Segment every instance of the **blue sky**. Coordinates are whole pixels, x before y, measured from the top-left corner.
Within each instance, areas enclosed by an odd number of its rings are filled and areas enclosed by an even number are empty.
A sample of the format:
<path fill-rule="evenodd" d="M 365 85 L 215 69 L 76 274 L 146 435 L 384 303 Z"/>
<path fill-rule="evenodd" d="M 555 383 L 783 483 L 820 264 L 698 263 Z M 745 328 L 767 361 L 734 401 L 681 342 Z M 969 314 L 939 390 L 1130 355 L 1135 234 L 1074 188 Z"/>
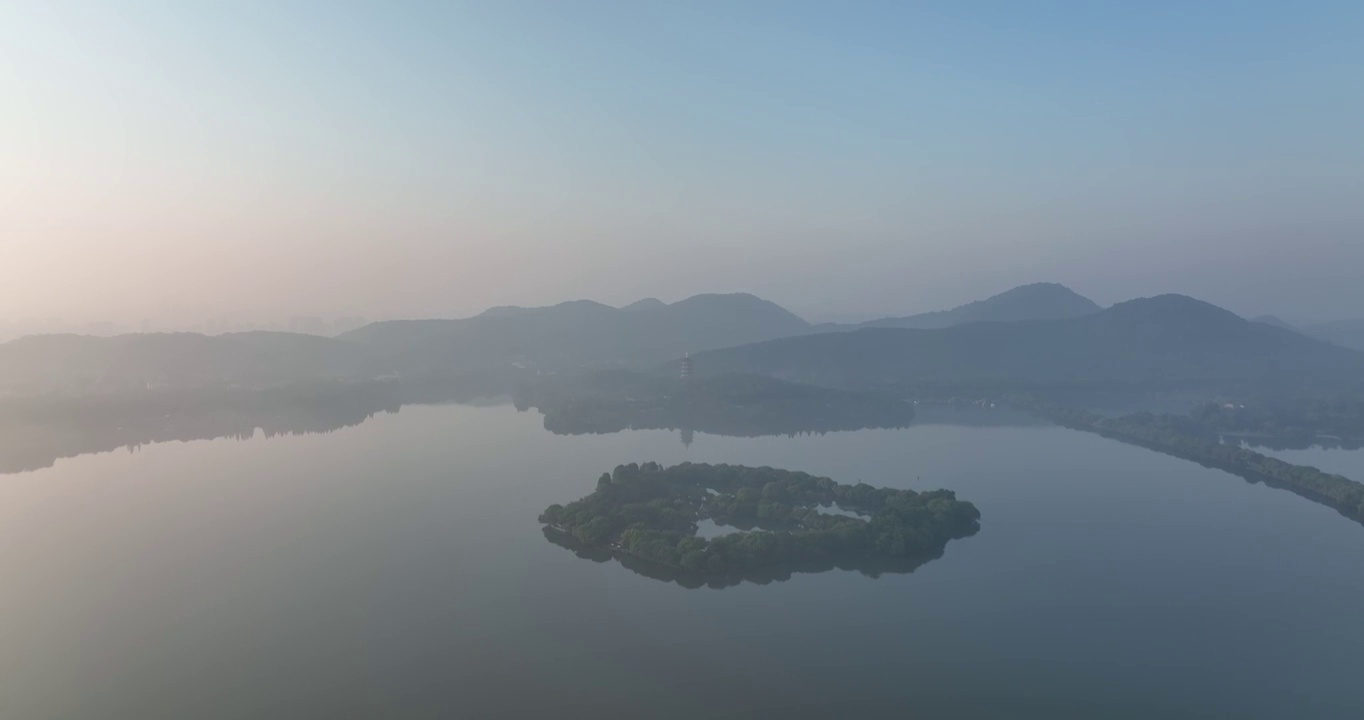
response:
<path fill-rule="evenodd" d="M 461 315 L 495 304 L 542 304 L 581 296 L 619 304 L 648 294 L 671 300 L 698 292 L 748 290 L 817 318 L 934 310 L 1030 281 L 1059 280 L 1104 303 L 1169 291 L 1197 295 L 1247 314 L 1271 312 L 1303 320 L 1360 314 L 1364 258 L 1364 3 L 1153 2 L 827 3 L 770 2 L 146 3 L 20 4 L 0 9 L 0 83 L 11 101 L 0 119 L 0 224 L 0 303 L 12 317 L 165 318 L 360 313 L 373 317 Z"/>

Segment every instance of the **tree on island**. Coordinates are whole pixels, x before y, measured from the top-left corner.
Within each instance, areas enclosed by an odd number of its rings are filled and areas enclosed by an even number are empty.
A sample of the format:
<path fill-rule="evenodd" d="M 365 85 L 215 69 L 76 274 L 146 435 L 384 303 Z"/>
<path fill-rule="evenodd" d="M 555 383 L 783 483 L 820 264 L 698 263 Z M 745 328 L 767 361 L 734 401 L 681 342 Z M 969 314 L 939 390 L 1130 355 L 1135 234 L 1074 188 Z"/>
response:
<path fill-rule="evenodd" d="M 620 465 L 611 473 L 600 476 L 594 493 L 566 505 L 550 505 L 539 518 L 551 530 L 566 534 L 583 547 L 608 550 L 679 571 L 713 579 L 770 576 L 848 566 L 871 574 L 900 567 L 906 571 L 939 554 L 950 540 L 971 535 L 979 530 L 979 512 L 971 503 L 957 500 L 950 490 L 923 492 L 840 484 L 828 478 L 770 468 L 685 463 L 668 468 L 652 463 Z M 696 536 L 702 518 L 743 529 L 711 540 Z M 834 505 L 858 517 L 823 513 L 819 508 Z"/>

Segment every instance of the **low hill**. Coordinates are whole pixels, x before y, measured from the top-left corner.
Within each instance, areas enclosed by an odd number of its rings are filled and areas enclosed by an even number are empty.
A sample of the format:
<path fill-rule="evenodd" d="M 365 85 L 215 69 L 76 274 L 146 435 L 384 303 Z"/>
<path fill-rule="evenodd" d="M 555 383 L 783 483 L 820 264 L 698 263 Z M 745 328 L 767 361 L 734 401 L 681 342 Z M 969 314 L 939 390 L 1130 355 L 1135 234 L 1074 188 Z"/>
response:
<path fill-rule="evenodd" d="M 626 311 L 653 311 L 666 307 L 666 303 L 663 303 L 660 299 L 650 297 L 642 299 L 621 307 L 620 309 Z"/>
<path fill-rule="evenodd" d="M 403 372 L 458 368 L 462 369 L 517 364 L 543 370 L 560 370 L 594 366 L 620 366 L 657 363 L 687 353 L 806 333 L 811 325 L 780 306 L 748 294 L 698 295 L 669 305 L 650 298 L 619 309 L 589 301 L 578 301 L 538 308 L 499 308 L 468 319 L 378 322 L 343 335 L 343 339 L 367 346 Z"/>
<path fill-rule="evenodd" d="M 1112 384 L 1155 388 L 1196 387 L 1202 388 L 1312 386 L 1358 387 L 1364 376 L 1364 355 L 1270 325 L 1248 321 L 1213 305 L 1184 296 L 1167 295 L 1122 303 L 1100 312 L 1063 320 L 975 323 L 934 330 L 876 328 L 782 339 L 701 354 L 694 359 L 698 373 L 755 372 L 795 381 L 842 387 L 963 385 L 1000 388 Z"/>
<path fill-rule="evenodd" d="M 1344 347 L 1364 352 L 1364 319 L 1351 319 L 1324 323 L 1308 324 L 1299 326 L 1291 324 L 1273 315 L 1263 315 L 1255 318 L 1255 321 L 1287 329 Z"/>
<path fill-rule="evenodd" d="M 935 329 L 976 322 L 1009 322 L 1073 318 L 1091 314 L 1101 310 L 1100 306 L 1063 285 L 1052 283 L 1035 283 L 1014 288 L 1000 294 L 951 309 L 905 317 L 885 318 L 862 323 L 859 327 L 880 327 L 922 329 Z"/>
<path fill-rule="evenodd" d="M 1298 328 L 1275 315 L 1266 314 L 1258 316 L 1252 319 L 1253 321 L 1297 332 L 1301 332 Z"/>
<path fill-rule="evenodd" d="M 1314 337 L 1357 350 L 1364 351 L 1364 319 L 1353 319 L 1313 325 L 1305 327 L 1302 331 Z"/>
<path fill-rule="evenodd" d="M 649 299 L 621 309 L 590 301 L 575 301 L 542 308 L 497 307 L 468 319 L 381 322 L 365 326 L 336 339 L 294 333 L 254 332 L 209 336 L 192 333 L 134 334 L 106 337 L 66 335 L 29 336 L 0 345 L 0 395 L 77 394 L 214 387 L 268 388 L 296 382 L 323 380 L 364 380 L 397 373 L 408 377 L 441 375 L 469 370 L 524 368 L 553 371 L 590 367 L 654 364 L 691 352 L 810 332 L 808 323 L 774 304 L 747 294 L 697 296 L 671 304 Z"/>

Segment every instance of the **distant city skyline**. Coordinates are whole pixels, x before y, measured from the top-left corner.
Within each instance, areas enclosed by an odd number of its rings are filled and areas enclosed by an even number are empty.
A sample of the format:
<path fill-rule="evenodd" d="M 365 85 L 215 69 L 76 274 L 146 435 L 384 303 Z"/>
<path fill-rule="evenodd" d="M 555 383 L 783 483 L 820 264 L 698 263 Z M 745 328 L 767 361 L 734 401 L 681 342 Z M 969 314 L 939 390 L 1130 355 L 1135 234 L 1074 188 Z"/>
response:
<path fill-rule="evenodd" d="M 13 3 L 0 9 L 0 77 L 11 111 L 0 118 L 0 326 L 108 322 L 128 327 L 178 327 L 213 319 L 269 324 L 300 317 L 463 317 L 496 305 L 544 305 L 582 297 L 616 305 L 651 296 L 670 301 L 705 292 L 752 292 L 814 321 L 941 310 L 1030 282 L 1058 281 L 1102 304 L 1170 292 L 1192 295 L 1250 317 L 1269 312 L 1296 323 L 1364 316 L 1364 159 L 1363 4 L 1355 2 L 944 3 L 540 2 L 246 3 Z"/>

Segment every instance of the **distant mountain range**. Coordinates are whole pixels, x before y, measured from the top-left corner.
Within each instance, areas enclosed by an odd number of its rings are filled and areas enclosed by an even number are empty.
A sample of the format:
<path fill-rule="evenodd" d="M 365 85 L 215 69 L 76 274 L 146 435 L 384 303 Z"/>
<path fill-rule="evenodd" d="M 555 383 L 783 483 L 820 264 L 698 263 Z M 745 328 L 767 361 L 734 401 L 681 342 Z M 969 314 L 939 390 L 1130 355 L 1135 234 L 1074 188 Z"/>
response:
<path fill-rule="evenodd" d="M 1364 351 L 1364 318 L 1305 326 L 1302 331 L 1310 336 L 1329 341 L 1348 348 Z"/>
<path fill-rule="evenodd" d="M 132 334 L 109 337 L 62 335 L 31 336 L 0 345 L 0 394 L 89 393 L 224 386 L 248 388 L 275 387 L 301 381 L 321 379 L 356 380 L 387 376 L 413 377 L 489 368 L 519 367 L 528 371 L 565 372 L 602 367 L 651 367 L 682 354 L 811 332 L 810 324 L 777 305 L 749 294 L 698 295 L 669 305 L 650 298 L 619 309 L 584 299 L 541 308 L 497 307 L 467 319 L 376 322 L 333 339 L 293 333 L 259 332 L 207 336 L 193 333 Z"/>
<path fill-rule="evenodd" d="M 1289 323 L 1273 315 L 1263 315 L 1255 318 L 1255 321 L 1294 331 L 1315 338 L 1360 351 L 1364 351 L 1364 318 L 1298 326 Z"/>
<path fill-rule="evenodd" d="M 1264 389 L 1338 383 L 1356 387 L 1364 376 L 1364 354 L 1263 323 L 1248 321 L 1218 307 L 1185 296 L 1167 295 L 1121 303 L 1105 310 L 1066 319 L 974 323 L 933 330 L 880 328 L 788 338 L 699 354 L 694 361 L 699 373 L 752 372 L 800 382 L 841 387 L 961 385 L 1004 388 L 1011 387 L 1114 384 L 1147 387 L 1245 387 L 1257 384 Z"/>
<path fill-rule="evenodd" d="M 1040 282 L 946 311 L 878 320 L 858 326 L 811 324 L 776 304 L 745 293 L 700 295 L 669 304 L 650 297 L 619 308 L 584 300 L 537 308 L 497 307 L 466 319 L 386 321 L 370 324 L 334 339 L 291 333 L 256 332 L 207 336 L 195 334 L 135 334 L 103 338 L 63 335 L 28 337 L 0 345 L 0 394 L 79 394 L 210 387 L 261 389 L 317 380 L 359 381 L 380 378 L 432 378 L 479 369 L 558 374 L 605 368 L 654 369 L 691 352 L 704 373 L 747 372 L 834 386 L 917 383 L 1161 383 L 1169 385 L 1314 377 L 1323 382 L 1364 376 L 1360 353 L 1314 339 L 1271 318 L 1253 323 L 1209 304 L 1177 295 L 1131 301 L 1106 309 L 1060 285 Z M 1353 328 L 1341 325 L 1336 335 L 1343 338 Z"/>
<path fill-rule="evenodd" d="M 482 367 L 510 363 L 540 370 L 562 371 L 598 367 L 646 367 L 692 353 L 786 337 L 849 329 L 855 326 L 813 325 L 776 304 L 746 293 L 697 295 L 671 304 L 650 297 L 619 308 L 590 301 L 576 301 L 540 308 L 498 307 L 468 319 L 377 322 L 343 335 L 339 338 L 369 347 L 390 366 L 408 374 L 452 367 Z M 890 318 L 863 324 L 872 327 L 942 327 L 973 322 L 1071 318 L 1099 311 L 1100 306 L 1057 283 L 1040 283 L 1019 287 L 987 299 L 950 310 L 902 318 Z"/>
<path fill-rule="evenodd" d="M 948 310 L 925 313 L 904 317 L 885 318 L 862 323 L 858 327 L 906 328 L 913 329 L 936 329 L 977 322 L 1007 322 L 1060 319 L 1078 317 L 1098 312 L 1103 308 L 1091 300 L 1062 285 L 1054 283 L 1036 283 L 1017 287 L 986 299 L 973 302 Z"/>
<path fill-rule="evenodd" d="M 1278 317 L 1274 315 L 1261 315 L 1252 319 L 1253 321 L 1281 328 L 1301 332 L 1298 328 Z"/>
<path fill-rule="evenodd" d="M 689 353 L 811 332 L 809 323 L 776 304 L 748 294 L 701 294 L 668 305 L 651 297 L 620 309 L 590 301 L 577 301 L 539 308 L 500 307 L 468 319 L 378 322 L 342 335 L 341 339 L 369 347 L 387 363 L 404 372 L 421 372 L 450 367 L 474 367 L 512 363 L 541 370 L 563 370 L 605 366 L 653 365 Z"/>

